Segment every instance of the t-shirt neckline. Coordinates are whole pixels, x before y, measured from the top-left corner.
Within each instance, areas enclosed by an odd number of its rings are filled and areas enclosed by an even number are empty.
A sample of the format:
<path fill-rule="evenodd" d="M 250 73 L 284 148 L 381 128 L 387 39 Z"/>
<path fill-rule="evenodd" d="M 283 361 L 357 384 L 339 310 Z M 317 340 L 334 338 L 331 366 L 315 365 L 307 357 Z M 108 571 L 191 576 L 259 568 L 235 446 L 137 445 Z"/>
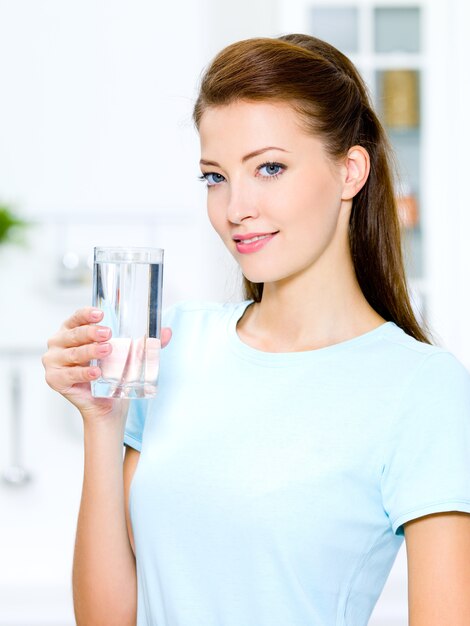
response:
<path fill-rule="evenodd" d="M 252 347 L 242 341 L 237 331 L 237 324 L 250 304 L 254 302 L 253 300 L 245 300 L 235 306 L 232 314 L 229 319 L 228 326 L 228 331 L 229 339 L 232 349 L 240 356 L 251 361 L 276 366 L 281 366 L 287 363 L 302 363 L 330 356 L 349 350 L 377 339 L 392 328 L 398 328 L 393 321 L 388 321 L 373 329 L 367 332 L 347 340 L 332 345 L 317 349 L 298 352 L 269 352 L 260 350 Z"/>

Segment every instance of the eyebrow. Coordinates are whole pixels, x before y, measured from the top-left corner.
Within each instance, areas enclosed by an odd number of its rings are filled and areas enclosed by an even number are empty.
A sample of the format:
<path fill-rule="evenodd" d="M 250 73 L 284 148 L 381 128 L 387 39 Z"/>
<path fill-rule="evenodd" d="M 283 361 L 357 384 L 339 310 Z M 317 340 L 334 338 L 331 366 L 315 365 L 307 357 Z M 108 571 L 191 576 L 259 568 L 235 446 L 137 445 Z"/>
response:
<path fill-rule="evenodd" d="M 265 147 L 254 151 L 249 153 L 242 158 L 242 163 L 244 163 L 248 160 L 265 152 L 271 150 L 278 150 L 284 152 L 291 152 L 282 148 L 273 146 L 268 146 L 270 147 Z M 217 162 L 205 160 L 206 159 L 201 159 L 199 164 L 203 165 L 221 167 Z"/>

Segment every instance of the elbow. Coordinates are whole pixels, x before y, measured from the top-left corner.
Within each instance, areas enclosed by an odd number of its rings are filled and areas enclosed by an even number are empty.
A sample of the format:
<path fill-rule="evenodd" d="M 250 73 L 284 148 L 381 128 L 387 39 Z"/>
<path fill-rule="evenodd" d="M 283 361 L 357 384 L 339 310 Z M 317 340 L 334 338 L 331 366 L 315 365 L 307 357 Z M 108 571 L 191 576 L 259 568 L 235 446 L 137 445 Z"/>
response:
<path fill-rule="evenodd" d="M 127 602 L 121 597 L 107 600 L 102 598 L 94 598 L 93 601 L 87 600 L 74 596 L 74 613 L 77 626 L 136 626 L 137 620 L 137 610 L 135 598 L 128 598 Z"/>
<path fill-rule="evenodd" d="M 104 612 L 101 610 L 92 614 L 87 613 L 85 614 L 80 614 L 75 610 L 76 626 L 136 626 L 136 614 L 123 611 L 118 611 L 114 608 L 108 612 Z"/>

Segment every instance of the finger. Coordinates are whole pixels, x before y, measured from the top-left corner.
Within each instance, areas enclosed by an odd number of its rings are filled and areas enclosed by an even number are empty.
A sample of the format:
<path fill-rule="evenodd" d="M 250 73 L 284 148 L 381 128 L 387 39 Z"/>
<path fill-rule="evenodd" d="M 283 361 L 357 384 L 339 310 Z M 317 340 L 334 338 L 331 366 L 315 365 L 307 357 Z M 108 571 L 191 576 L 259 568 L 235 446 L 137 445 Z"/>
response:
<path fill-rule="evenodd" d="M 83 307 L 85 308 L 78 309 L 71 317 L 66 320 L 62 326 L 63 329 L 72 329 L 76 327 L 88 324 L 93 324 L 99 322 L 103 316 L 103 312 L 95 307 Z"/>
<path fill-rule="evenodd" d="M 112 333 L 110 328 L 104 326 L 92 325 L 86 325 L 84 326 L 78 326 L 74 328 L 61 331 L 48 340 L 48 345 L 49 349 L 58 347 L 59 348 L 67 348 L 76 347 L 96 342 L 103 342 L 109 340 L 111 337 Z"/>
<path fill-rule="evenodd" d="M 167 346 L 170 341 L 172 336 L 172 332 L 171 328 L 162 328 L 161 333 L 161 340 L 162 348 L 166 346 Z"/>
<path fill-rule="evenodd" d="M 76 384 L 86 383 L 97 379 L 101 374 L 100 368 L 93 366 L 77 367 L 63 368 L 48 368 L 46 371 L 46 382 L 51 388 L 61 393 L 67 391 Z"/>
<path fill-rule="evenodd" d="M 110 355 L 112 351 L 112 346 L 108 343 L 92 343 L 92 344 L 77 346 L 58 351 L 57 359 L 58 361 L 57 365 L 67 366 L 88 365 L 91 360 L 96 359 L 102 359 Z"/>

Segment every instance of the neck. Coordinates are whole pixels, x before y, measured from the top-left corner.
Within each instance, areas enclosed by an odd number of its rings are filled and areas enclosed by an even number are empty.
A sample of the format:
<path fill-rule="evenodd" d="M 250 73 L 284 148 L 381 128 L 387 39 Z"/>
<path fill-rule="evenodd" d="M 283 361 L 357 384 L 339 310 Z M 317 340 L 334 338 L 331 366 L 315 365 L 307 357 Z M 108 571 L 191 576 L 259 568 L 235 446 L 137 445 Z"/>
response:
<path fill-rule="evenodd" d="M 248 308 L 238 327 L 239 336 L 247 343 L 262 350 L 276 352 L 301 351 L 321 348 L 350 339 L 365 333 L 381 325 L 385 320 L 373 310 L 365 298 L 358 283 L 348 249 L 341 260 L 324 255 L 308 270 L 284 280 L 264 284 L 262 301 Z"/>

